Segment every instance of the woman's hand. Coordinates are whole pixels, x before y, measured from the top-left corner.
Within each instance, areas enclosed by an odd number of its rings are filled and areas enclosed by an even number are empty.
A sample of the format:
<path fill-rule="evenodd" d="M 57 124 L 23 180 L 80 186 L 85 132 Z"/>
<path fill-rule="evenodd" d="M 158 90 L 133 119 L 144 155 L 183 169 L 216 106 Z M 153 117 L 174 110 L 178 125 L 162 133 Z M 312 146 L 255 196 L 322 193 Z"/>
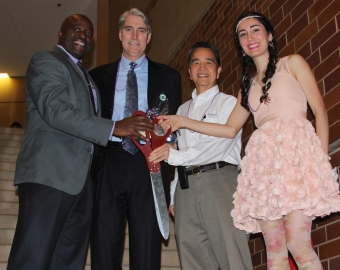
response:
<path fill-rule="evenodd" d="M 156 118 L 160 120 L 158 123 L 166 132 L 171 126 L 172 133 L 173 132 L 183 127 L 184 123 L 185 117 L 178 115 L 162 115 Z"/>

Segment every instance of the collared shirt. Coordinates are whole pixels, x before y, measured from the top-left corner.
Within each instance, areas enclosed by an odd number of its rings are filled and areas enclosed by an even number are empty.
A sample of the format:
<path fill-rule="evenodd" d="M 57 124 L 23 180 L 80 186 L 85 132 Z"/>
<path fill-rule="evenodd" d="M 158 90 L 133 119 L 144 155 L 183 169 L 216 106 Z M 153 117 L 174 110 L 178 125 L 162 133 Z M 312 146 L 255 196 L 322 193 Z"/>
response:
<path fill-rule="evenodd" d="M 118 68 L 115 90 L 114 107 L 112 118 L 113 121 L 118 121 L 124 119 L 124 111 L 126 94 L 127 74 L 130 69 L 130 65 L 131 61 L 127 59 L 122 55 Z M 138 65 L 134 68 L 136 75 L 137 79 L 138 91 L 138 109 L 145 112 L 148 108 L 147 94 L 148 78 L 148 61 L 145 54 L 135 62 Z M 121 141 L 121 139 L 113 136 L 112 139 L 114 141 Z"/>
<path fill-rule="evenodd" d="M 221 161 L 224 161 L 232 164 L 239 165 L 241 161 L 240 153 L 241 151 L 241 137 L 242 131 L 241 129 L 233 139 L 221 138 L 194 132 L 188 129 L 179 129 L 177 133 L 178 146 L 179 150 L 170 148 L 170 153 L 168 159 L 168 163 L 175 166 L 193 166 L 204 165 Z M 238 100 L 233 96 L 219 92 L 218 86 L 216 85 L 198 96 L 195 88 L 192 94 L 192 99 L 181 105 L 178 110 L 177 114 L 185 116 L 195 120 L 213 123 L 225 124 Z M 175 178 L 171 185 L 171 206 L 173 203 L 173 198 L 178 178 L 176 169 Z"/>
<path fill-rule="evenodd" d="M 93 82 L 89 74 L 88 78 L 89 77 L 92 83 L 91 86 L 92 93 L 94 98 L 95 106 L 95 110 L 98 111 L 98 104 L 97 95 L 93 85 Z M 82 62 L 82 60 L 80 60 L 72 56 L 69 52 L 65 50 L 63 46 L 59 45 L 56 45 L 65 51 L 74 63 L 75 63 L 81 72 L 82 72 L 79 67 L 78 67 L 77 62 Z"/>

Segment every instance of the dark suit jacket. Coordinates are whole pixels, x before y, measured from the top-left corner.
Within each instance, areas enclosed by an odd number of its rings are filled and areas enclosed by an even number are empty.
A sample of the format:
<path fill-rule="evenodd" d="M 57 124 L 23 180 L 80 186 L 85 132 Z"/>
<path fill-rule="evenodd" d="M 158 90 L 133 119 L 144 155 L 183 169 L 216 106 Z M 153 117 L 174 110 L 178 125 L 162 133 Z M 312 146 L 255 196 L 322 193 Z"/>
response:
<path fill-rule="evenodd" d="M 73 195 L 78 194 L 84 185 L 92 157 L 92 143 L 106 146 L 113 127 L 112 121 L 98 117 L 94 115 L 88 87 L 84 77 L 80 70 L 63 50 L 56 46 L 52 52 L 39 52 L 32 59 L 27 69 L 25 89 L 27 109 L 26 114 L 27 120 L 24 138 L 17 162 L 14 184 L 29 182 L 43 184 L 66 192 Z M 101 114 L 100 98 L 97 90 L 99 109 L 98 114 Z"/>
<path fill-rule="evenodd" d="M 178 108 L 181 104 L 181 80 L 179 72 L 163 64 L 154 62 L 148 59 L 148 87 L 147 91 L 148 97 L 148 104 L 149 108 L 155 105 L 161 93 L 164 93 L 167 97 L 169 101 L 169 114 L 176 114 Z M 97 67 L 89 72 L 99 89 L 102 102 L 102 117 L 108 119 L 112 119 L 113 108 L 114 104 L 114 97 L 117 73 L 120 60 L 116 61 L 116 62 Z M 168 163 L 162 162 L 162 172 L 163 182 L 166 186 L 169 183 Z"/>

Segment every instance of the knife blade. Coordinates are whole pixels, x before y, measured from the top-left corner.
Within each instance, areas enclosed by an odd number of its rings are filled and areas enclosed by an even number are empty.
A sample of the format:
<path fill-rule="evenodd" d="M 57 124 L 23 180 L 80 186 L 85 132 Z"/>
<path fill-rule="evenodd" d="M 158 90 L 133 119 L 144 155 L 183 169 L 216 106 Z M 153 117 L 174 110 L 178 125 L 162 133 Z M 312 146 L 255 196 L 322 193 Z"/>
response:
<path fill-rule="evenodd" d="M 161 171 L 155 172 L 157 173 L 150 172 L 151 181 L 153 193 L 155 207 L 157 219 L 160 231 L 164 239 L 168 239 L 169 235 L 169 216 L 165 197 L 162 180 Z"/>

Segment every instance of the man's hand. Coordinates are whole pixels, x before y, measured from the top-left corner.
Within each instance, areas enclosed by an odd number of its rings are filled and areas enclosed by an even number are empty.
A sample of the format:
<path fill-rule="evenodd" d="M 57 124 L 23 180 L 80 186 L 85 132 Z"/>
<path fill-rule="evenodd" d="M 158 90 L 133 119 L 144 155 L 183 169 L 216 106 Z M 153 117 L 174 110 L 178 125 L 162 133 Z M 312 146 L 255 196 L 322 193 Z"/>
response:
<path fill-rule="evenodd" d="M 134 136 L 138 138 L 138 139 L 145 140 L 145 137 L 138 131 L 146 131 L 153 132 L 153 126 L 148 118 L 144 116 L 132 116 L 134 117 L 129 117 L 122 119 L 124 120 L 116 121 L 113 133 L 113 135 L 117 137 L 121 137 Z"/>
<path fill-rule="evenodd" d="M 162 160 L 167 160 L 169 156 L 170 152 L 170 146 L 166 144 L 163 145 L 157 148 L 151 152 L 149 157 L 148 158 L 150 162 L 155 162 L 153 163 L 164 161 Z"/>

